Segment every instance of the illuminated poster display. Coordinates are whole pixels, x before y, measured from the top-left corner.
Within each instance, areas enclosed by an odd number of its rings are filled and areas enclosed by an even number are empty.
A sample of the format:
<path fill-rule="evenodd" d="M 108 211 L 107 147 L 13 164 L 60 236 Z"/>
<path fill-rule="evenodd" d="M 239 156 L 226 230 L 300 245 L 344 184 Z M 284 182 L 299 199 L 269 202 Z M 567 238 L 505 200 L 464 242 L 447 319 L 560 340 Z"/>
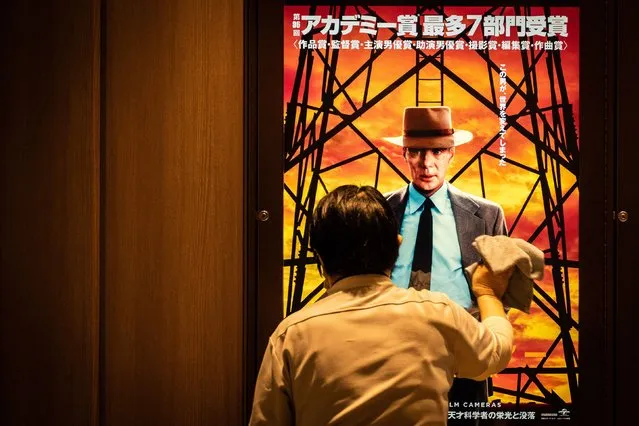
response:
<path fill-rule="evenodd" d="M 571 406 L 578 387 L 579 201 L 579 9 L 574 7 L 474 7 L 362 6 L 284 6 L 284 198 L 283 309 L 285 316 L 317 300 L 324 292 L 316 261 L 308 246 L 308 218 L 319 198 L 341 184 L 373 185 L 384 194 L 407 186 L 412 178 L 402 148 L 387 140 L 402 134 L 404 109 L 410 107 L 449 106 L 454 128 L 472 132 L 472 140 L 457 147 L 446 173 L 446 181 L 460 191 L 498 203 L 505 215 L 508 235 L 528 241 L 543 251 L 545 258 L 544 278 L 536 282 L 530 314 L 513 309 L 508 313 L 515 332 L 514 351 L 508 368 L 492 378 L 492 393 L 485 407 L 449 407 L 449 418 L 476 418 L 518 420 L 570 419 Z"/>

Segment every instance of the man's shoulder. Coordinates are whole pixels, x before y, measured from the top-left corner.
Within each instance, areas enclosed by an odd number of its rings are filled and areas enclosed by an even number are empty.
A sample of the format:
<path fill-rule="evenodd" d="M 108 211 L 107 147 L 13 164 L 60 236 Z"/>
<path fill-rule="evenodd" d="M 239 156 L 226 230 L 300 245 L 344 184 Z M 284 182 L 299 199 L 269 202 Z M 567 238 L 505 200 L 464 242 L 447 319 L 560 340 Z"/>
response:
<path fill-rule="evenodd" d="M 399 201 L 403 198 L 406 193 L 407 189 L 407 185 L 397 189 L 389 192 L 384 193 L 383 196 L 390 202 L 395 201 Z"/>
<path fill-rule="evenodd" d="M 335 304 L 334 297 L 328 295 L 327 297 L 321 298 L 314 303 L 304 306 L 301 309 L 290 314 L 281 321 L 273 333 L 272 338 L 278 338 L 284 336 L 291 329 L 314 318 L 332 314 L 339 312 L 338 308 Z"/>
<path fill-rule="evenodd" d="M 455 196 L 459 197 L 464 198 L 476 204 L 479 208 L 487 210 L 501 210 L 501 206 L 497 203 L 493 201 L 465 192 L 449 184 L 449 192 L 452 196 L 451 199 L 454 199 Z"/>
<path fill-rule="evenodd" d="M 426 302 L 437 305 L 447 306 L 454 303 L 449 297 L 449 296 L 442 292 L 432 291 L 427 289 L 417 290 L 413 288 L 408 289 L 409 294 L 409 298 L 413 299 L 418 302 Z"/>
<path fill-rule="evenodd" d="M 313 327 L 317 325 L 316 318 L 331 321 L 331 317 L 347 312 L 358 311 L 366 311 L 373 315 L 376 310 L 384 306 L 401 304 L 434 305 L 439 305 L 438 309 L 445 309 L 453 302 L 443 293 L 433 292 L 426 290 L 404 289 L 391 285 L 375 291 L 374 297 L 365 297 L 366 301 L 359 302 L 360 298 L 344 297 L 345 293 L 332 294 L 325 298 L 319 300 L 312 305 L 308 305 L 284 318 L 273 333 L 272 338 L 277 340 L 283 338 L 292 330 L 296 330 L 300 326 L 308 326 Z"/>
<path fill-rule="evenodd" d="M 317 314 L 316 311 L 317 310 L 315 305 L 310 305 L 304 307 L 301 309 L 286 316 L 279 324 L 273 333 L 272 337 L 277 338 L 285 335 L 288 330 L 292 327 L 311 318 Z"/>
<path fill-rule="evenodd" d="M 309 341 L 309 336 L 316 335 L 326 335 L 339 328 L 347 319 L 338 317 L 342 315 L 349 315 L 356 311 L 361 313 L 356 314 L 359 321 L 367 317 L 370 321 L 379 323 L 382 319 L 405 320 L 410 319 L 411 325 L 421 320 L 441 324 L 448 323 L 450 327 L 454 327 L 455 318 L 460 314 L 454 312 L 464 309 L 450 299 L 446 294 L 427 290 L 416 290 L 412 288 L 406 289 L 393 286 L 387 288 L 375 298 L 357 306 L 346 306 L 340 301 L 336 303 L 330 300 L 331 296 L 312 305 L 307 306 L 283 319 L 270 337 L 271 345 L 279 351 L 285 346 L 304 344 Z M 322 305 L 325 301 L 330 303 Z M 398 310 L 398 305 L 403 308 Z"/>

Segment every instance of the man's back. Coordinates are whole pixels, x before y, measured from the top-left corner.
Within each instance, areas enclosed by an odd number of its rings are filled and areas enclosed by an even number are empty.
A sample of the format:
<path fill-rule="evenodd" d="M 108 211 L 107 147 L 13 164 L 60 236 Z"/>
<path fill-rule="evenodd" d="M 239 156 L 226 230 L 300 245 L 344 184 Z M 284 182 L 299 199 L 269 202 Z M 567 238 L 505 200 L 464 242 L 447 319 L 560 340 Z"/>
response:
<path fill-rule="evenodd" d="M 464 377 L 484 376 L 501 369 L 511 347 L 502 343 L 502 336 L 496 336 L 486 325 L 498 335 L 510 335 L 511 331 L 507 320 L 495 317 L 485 325 L 480 325 L 459 306 L 442 294 L 396 288 L 387 276 L 379 275 L 357 275 L 340 280 L 330 289 L 327 297 L 285 319 L 271 337 L 257 385 L 252 424 L 259 424 L 263 418 L 270 419 L 269 424 L 324 425 L 340 424 L 391 425 L 441 425 L 446 423 L 447 395 L 455 372 Z"/>

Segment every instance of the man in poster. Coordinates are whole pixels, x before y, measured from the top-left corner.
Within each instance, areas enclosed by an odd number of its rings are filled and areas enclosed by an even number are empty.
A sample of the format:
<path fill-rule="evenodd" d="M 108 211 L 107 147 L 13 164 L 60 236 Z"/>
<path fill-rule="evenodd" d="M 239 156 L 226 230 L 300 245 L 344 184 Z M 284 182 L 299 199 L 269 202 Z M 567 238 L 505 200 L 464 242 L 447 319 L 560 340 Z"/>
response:
<path fill-rule="evenodd" d="M 464 273 L 464 268 L 481 259 L 471 244 L 479 235 L 507 235 L 507 229 L 502 208 L 495 203 L 463 192 L 447 182 L 445 176 L 457 146 L 469 142 L 473 135 L 467 131 L 453 128 L 450 107 L 409 107 L 404 110 L 403 136 L 384 138 L 390 142 L 403 147 L 403 156 L 409 167 L 412 183 L 386 195 L 396 217 L 403 240 L 397 261 L 392 271 L 391 279 L 397 286 L 407 288 L 428 289 L 445 293 L 453 300 L 471 312 L 476 312 L 476 306 L 469 283 Z M 454 380 L 449 398 L 450 402 L 487 401 L 487 383 L 465 379 Z"/>

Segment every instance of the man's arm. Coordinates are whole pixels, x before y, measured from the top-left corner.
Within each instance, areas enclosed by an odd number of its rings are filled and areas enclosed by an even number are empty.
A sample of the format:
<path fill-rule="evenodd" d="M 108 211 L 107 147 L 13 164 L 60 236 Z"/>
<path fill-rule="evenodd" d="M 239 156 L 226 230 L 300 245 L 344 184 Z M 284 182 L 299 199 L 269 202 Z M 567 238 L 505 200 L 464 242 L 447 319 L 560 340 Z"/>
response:
<path fill-rule="evenodd" d="M 249 423 L 250 426 L 264 425 L 277 425 L 288 426 L 294 424 L 294 411 L 293 404 L 290 394 L 290 387 L 286 379 L 285 374 L 284 365 L 275 350 L 270 338 L 269 343 L 264 355 L 256 384 L 251 417 Z"/>
<path fill-rule="evenodd" d="M 485 295 L 477 298 L 482 319 L 480 323 L 461 307 L 456 305 L 452 306 L 454 313 L 458 335 L 453 345 L 453 349 L 456 363 L 456 372 L 458 377 L 472 379 L 480 381 L 504 369 L 511 358 L 513 333 L 511 324 L 506 318 L 501 302 L 498 299 Z"/>
<path fill-rule="evenodd" d="M 488 295 L 482 295 L 477 297 L 477 301 L 479 309 L 481 321 L 483 321 L 489 317 L 493 316 L 502 318 L 507 319 L 502 302 L 494 296 Z"/>

